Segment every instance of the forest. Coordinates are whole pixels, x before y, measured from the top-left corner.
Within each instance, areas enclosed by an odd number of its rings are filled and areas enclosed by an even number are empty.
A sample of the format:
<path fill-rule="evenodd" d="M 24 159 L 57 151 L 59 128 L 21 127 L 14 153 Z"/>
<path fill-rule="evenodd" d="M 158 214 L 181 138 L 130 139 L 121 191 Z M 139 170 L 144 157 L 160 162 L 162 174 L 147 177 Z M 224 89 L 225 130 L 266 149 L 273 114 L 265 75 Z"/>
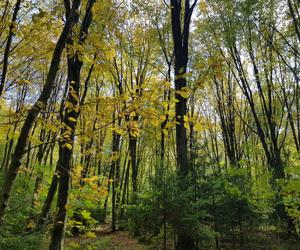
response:
<path fill-rule="evenodd" d="M 164 249 L 189 250 L 203 249 L 300 250 L 300 14 L 300 0 L 12 0 L 0 0 L 0 250 L 37 250 Z"/>

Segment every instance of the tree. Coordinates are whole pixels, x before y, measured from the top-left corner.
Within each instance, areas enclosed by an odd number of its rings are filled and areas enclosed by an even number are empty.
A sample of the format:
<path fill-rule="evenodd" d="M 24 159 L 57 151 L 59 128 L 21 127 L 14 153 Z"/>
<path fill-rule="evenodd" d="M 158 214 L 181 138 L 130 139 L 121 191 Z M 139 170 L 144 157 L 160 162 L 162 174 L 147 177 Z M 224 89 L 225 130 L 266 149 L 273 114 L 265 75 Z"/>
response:
<path fill-rule="evenodd" d="M 189 169 L 187 147 L 187 138 L 186 129 L 184 125 L 184 119 L 187 113 L 186 98 L 181 92 L 186 92 L 187 82 L 186 78 L 187 70 L 188 58 L 189 32 L 192 14 L 197 1 L 193 1 L 191 5 L 189 0 L 185 0 L 182 7 L 181 1 L 171 0 L 170 2 L 172 26 L 172 32 L 173 36 L 175 67 L 174 65 L 175 81 L 175 97 L 178 101 L 175 105 L 175 112 L 177 124 L 176 125 L 176 157 L 179 170 L 178 171 L 179 175 L 184 179 L 189 173 Z M 190 235 L 185 234 L 184 225 L 178 236 L 178 242 L 176 248 L 179 249 L 194 249 L 194 242 Z M 183 15 L 183 21 L 181 18 Z"/>
<path fill-rule="evenodd" d="M 80 92 L 81 70 L 83 66 L 83 62 L 80 58 L 80 52 L 75 49 L 75 54 L 68 54 L 68 73 L 69 89 L 65 105 L 63 123 L 65 126 L 62 131 L 63 138 L 60 142 L 59 159 L 58 157 L 57 168 L 58 179 L 59 184 L 57 206 L 57 214 L 54 221 L 54 226 L 50 245 L 50 249 L 54 250 L 59 249 L 63 249 L 64 234 L 66 219 L 66 210 L 70 181 L 70 173 L 72 168 L 71 163 L 74 145 L 75 132 L 77 123 L 77 120 L 80 113 L 80 108 L 79 104 L 85 100 L 80 97 Z M 87 37 L 92 20 L 92 9 L 96 0 L 89 0 L 87 3 L 84 17 L 81 24 L 78 42 L 79 45 L 83 45 Z M 70 35 L 67 42 L 69 46 L 74 46 L 74 35 Z M 67 17 L 70 10 L 70 3 L 68 3 L 66 9 Z M 78 21 L 79 15 L 75 21 L 76 24 Z"/>
<path fill-rule="evenodd" d="M 12 18 L 11 23 L 9 27 L 9 33 L 7 39 L 4 55 L 3 62 L 2 72 L 0 86 L 0 97 L 1 97 L 5 86 L 5 82 L 8 68 L 8 63 L 10 50 L 11 48 L 12 40 L 15 34 L 17 17 L 18 13 L 20 9 L 22 0 L 17 0 L 16 4 L 15 5 Z"/>

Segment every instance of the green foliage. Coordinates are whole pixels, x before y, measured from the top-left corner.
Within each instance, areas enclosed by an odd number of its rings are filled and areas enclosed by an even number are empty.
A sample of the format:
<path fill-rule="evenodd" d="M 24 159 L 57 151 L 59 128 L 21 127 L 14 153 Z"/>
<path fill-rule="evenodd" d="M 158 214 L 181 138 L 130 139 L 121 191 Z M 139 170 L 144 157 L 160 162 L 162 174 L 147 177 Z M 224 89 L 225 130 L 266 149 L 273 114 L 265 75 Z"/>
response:
<path fill-rule="evenodd" d="M 295 225 L 295 228 L 298 234 L 300 233 L 299 222 L 300 224 L 300 165 L 296 164 L 294 165 L 293 163 L 293 165 L 286 168 L 286 172 L 289 177 L 287 180 L 281 180 L 280 182 L 282 189 L 281 193 L 283 197 L 283 202 L 285 206 L 285 209 L 288 215 L 292 218 Z"/>
<path fill-rule="evenodd" d="M 70 210 L 72 213 L 68 222 L 68 228 L 69 226 L 71 232 L 73 235 L 84 234 L 88 235 L 91 231 L 92 228 L 94 228 L 97 222 L 94 218 L 91 217 L 91 212 L 90 212 L 85 209 L 78 209 L 76 210 Z"/>
<path fill-rule="evenodd" d="M 31 230 L 33 225 L 32 222 L 33 219 L 37 218 L 38 213 L 34 207 L 32 207 L 32 196 L 34 187 L 30 184 L 30 180 L 22 176 L 22 177 L 17 180 L 12 195 L 11 199 L 12 201 L 6 214 L 5 218 L 4 223 L 1 228 L 1 230 L 8 232 L 10 235 L 21 234 L 26 230 Z M 0 187 L 2 184 L 3 176 L 1 171 L 0 178 Z"/>
<path fill-rule="evenodd" d="M 94 208 L 90 209 L 91 215 L 91 217 L 97 221 L 99 223 L 104 223 L 105 221 L 105 209 L 99 205 L 100 206 L 98 206 Z"/>
<path fill-rule="evenodd" d="M 146 233 L 153 235 L 157 235 L 159 233 L 162 222 L 162 216 L 161 205 L 158 198 L 160 193 L 150 191 L 138 196 L 137 205 L 130 205 L 126 206 L 127 213 L 128 217 L 128 227 L 129 231 L 133 233 L 136 236 Z"/>
<path fill-rule="evenodd" d="M 0 234 L 0 249 L 11 250 L 37 250 L 44 249 L 48 248 L 46 246 L 47 240 L 46 240 L 44 235 L 37 235 L 27 234 L 16 236 L 4 236 Z"/>
<path fill-rule="evenodd" d="M 95 228 L 98 223 L 104 222 L 105 216 L 104 209 L 100 207 L 101 202 L 107 194 L 107 190 L 106 185 L 109 181 L 107 179 L 103 179 L 103 185 L 100 187 L 98 184 L 99 178 L 96 176 L 84 179 L 86 185 L 82 186 L 80 182 L 80 179 L 82 168 L 81 166 L 77 166 L 74 170 L 74 175 L 72 181 L 73 188 L 70 193 L 70 201 L 68 204 L 68 217 L 70 218 L 68 222 L 68 233 L 72 232 L 72 234 L 86 234 L 91 233 L 91 230 Z"/>
<path fill-rule="evenodd" d="M 4 221 L 0 228 L 0 249 L 11 250 L 34 250 L 45 249 L 47 242 L 46 235 L 40 234 L 36 234 L 33 230 L 34 225 L 34 221 L 37 217 L 38 213 L 35 208 L 31 206 L 33 189 L 34 187 L 30 184 L 30 180 L 26 176 L 22 176 L 22 177 L 18 179 L 14 188 L 11 199 L 12 200 L 11 205 L 8 210 Z M 0 172 L 0 187 L 3 181 L 3 172 Z"/>
<path fill-rule="evenodd" d="M 211 175 L 204 178 L 199 182 L 198 191 L 199 189 L 198 198 L 204 200 L 202 203 L 202 209 L 207 211 L 208 215 L 206 218 L 206 223 L 214 230 L 217 235 L 221 235 L 228 237 L 234 234 L 238 234 L 242 239 L 245 233 L 254 229 L 254 226 L 258 224 L 259 216 L 258 208 L 254 204 L 251 195 L 251 182 L 246 170 L 240 169 L 233 169 L 226 172 L 228 173 Z"/>
<path fill-rule="evenodd" d="M 164 222 L 166 223 L 169 230 L 168 234 L 178 233 L 179 231 L 184 230 L 197 241 L 212 239 L 214 235 L 212 230 L 201 222 L 208 216 L 205 210 L 202 210 L 203 200 L 195 200 L 195 195 L 194 188 L 191 184 L 191 180 L 188 179 L 183 182 L 178 180 L 178 177 L 174 174 L 168 174 L 166 184 L 162 181 L 153 181 L 150 190 L 143 193 L 138 196 L 137 205 L 126 206 L 128 219 L 128 229 L 135 235 L 147 235 L 151 238 L 163 233 L 162 230 Z"/>
<path fill-rule="evenodd" d="M 262 211 L 253 197 L 253 184 L 248 172 L 243 169 L 230 169 L 226 173 L 209 175 L 194 182 L 192 178 L 188 178 L 184 181 L 179 181 L 176 175 L 168 174 L 165 180 L 169 180 L 164 183 L 164 177 L 154 180 L 149 190 L 139 195 L 136 205 L 130 205 L 126 207 L 128 220 L 127 225 L 128 229 L 136 236 L 142 235 L 150 241 L 152 237 L 155 237 L 162 234 L 164 219 L 169 227 L 168 234 L 176 234 L 183 230 L 193 237 L 194 240 L 203 244 L 211 244 L 212 239 L 221 235 L 223 239 L 231 238 L 233 233 L 237 237 L 245 239 L 250 231 L 253 235 L 255 227 L 261 222 Z"/>

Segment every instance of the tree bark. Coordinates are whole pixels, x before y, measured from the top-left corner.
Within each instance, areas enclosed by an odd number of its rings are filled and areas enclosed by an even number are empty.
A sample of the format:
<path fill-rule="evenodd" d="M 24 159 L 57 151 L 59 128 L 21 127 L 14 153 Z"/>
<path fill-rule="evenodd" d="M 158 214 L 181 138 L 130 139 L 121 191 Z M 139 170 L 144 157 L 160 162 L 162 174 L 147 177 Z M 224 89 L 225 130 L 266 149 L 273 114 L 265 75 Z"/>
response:
<path fill-rule="evenodd" d="M 174 48 L 175 62 L 174 68 L 175 74 L 175 91 L 176 89 L 175 98 L 178 100 L 175 105 L 176 125 L 176 157 L 179 177 L 184 181 L 189 172 L 187 144 L 187 133 L 184 124 L 184 118 L 187 113 L 187 99 L 180 94 L 180 91 L 184 91 L 187 84 L 186 75 L 189 56 L 188 55 L 188 49 L 189 31 L 192 13 L 197 2 L 197 0 L 193 1 L 191 6 L 189 0 L 184 0 L 184 9 L 182 10 L 183 5 L 180 1 L 174 0 L 170 0 L 171 8 L 172 31 Z M 176 249 L 194 249 L 195 247 L 194 240 L 185 230 L 186 225 L 180 225 L 178 231 Z M 182 190 L 184 193 L 186 189 L 185 185 L 182 185 Z"/>
<path fill-rule="evenodd" d="M 56 167 L 50 186 L 48 190 L 47 196 L 43 206 L 42 211 L 37 223 L 36 229 L 40 231 L 41 230 L 45 227 L 48 221 L 49 214 L 51 207 L 52 202 L 54 198 L 57 188 L 58 179 L 57 174 L 58 169 Z"/>
<path fill-rule="evenodd" d="M 74 144 L 75 132 L 78 118 L 80 114 L 79 99 L 80 101 L 80 86 L 81 70 L 84 62 L 80 58 L 79 51 L 76 51 L 74 56 L 68 55 L 68 69 L 69 91 L 67 101 L 70 105 L 70 107 L 66 108 L 65 114 L 63 120 L 63 124 L 67 125 L 63 129 L 64 138 L 60 143 L 60 152 L 57 164 L 59 180 L 59 184 L 57 206 L 57 213 L 54 222 L 54 226 L 52 232 L 51 240 L 49 250 L 59 250 L 63 249 L 64 233 L 65 233 L 67 214 L 67 210 L 66 206 L 67 204 L 70 185 L 70 174 L 72 167 L 72 159 Z M 87 2 L 85 15 L 82 21 L 78 42 L 83 45 L 86 39 L 90 25 L 92 21 L 92 7 L 96 0 L 91 0 Z M 73 45 L 73 38 L 69 38 L 70 45 Z"/>
<path fill-rule="evenodd" d="M 9 55 L 13 37 L 15 36 L 16 22 L 17 16 L 20 9 L 21 1 L 23 0 L 17 0 L 14 10 L 10 26 L 9 27 L 9 33 L 5 49 L 4 54 L 3 63 L 1 80 L 0 85 L 0 99 L 2 95 L 4 90 L 6 78 L 8 67 L 8 63 Z"/>

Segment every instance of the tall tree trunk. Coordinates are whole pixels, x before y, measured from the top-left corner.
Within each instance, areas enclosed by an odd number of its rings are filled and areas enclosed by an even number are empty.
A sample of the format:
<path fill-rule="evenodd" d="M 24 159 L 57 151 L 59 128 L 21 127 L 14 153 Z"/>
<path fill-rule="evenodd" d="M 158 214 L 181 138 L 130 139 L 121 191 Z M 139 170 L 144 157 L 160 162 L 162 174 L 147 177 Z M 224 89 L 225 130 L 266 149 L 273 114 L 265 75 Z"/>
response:
<path fill-rule="evenodd" d="M 4 54 L 2 72 L 0 86 L 0 99 L 2 95 L 4 90 L 6 78 L 8 67 L 8 63 L 9 55 L 13 37 L 15 36 L 16 22 L 18 13 L 20 9 L 21 1 L 23 0 L 17 0 L 16 5 L 15 5 L 13 14 L 10 26 L 9 27 L 9 32 L 5 49 Z"/>
<path fill-rule="evenodd" d="M 130 134 L 129 137 L 129 149 L 131 161 L 132 172 L 131 172 L 132 190 L 132 201 L 134 205 L 136 201 L 137 191 L 137 177 L 138 173 L 137 164 L 137 137 Z"/>
<path fill-rule="evenodd" d="M 112 187 L 112 217 L 111 228 L 112 232 L 116 231 L 116 189 L 118 182 L 117 169 L 118 171 L 120 160 L 119 162 L 120 152 L 120 142 L 121 136 L 114 131 L 113 130 L 112 155 L 117 154 L 118 159 L 113 159 L 112 162 L 111 166 L 112 170 L 112 180 L 113 178 Z M 121 124 L 121 120 L 119 117 L 118 122 L 118 126 L 122 125 Z M 115 115 L 114 113 L 113 119 L 115 122 Z"/>
<path fill-rule="evenodd" d="M 179 177 L 184 181 L 189 172 L 187 145 L 187 133 L 184 124 L 184 118 L 187 112 L 187 99 L 179 93 L 180 91 L 184 91 L 187 84 L 186 76 L 188 59 L 188 48 L 189 32 L 191 17 L 195 6 L 198 0 L 193 1 L 192 5 L 190 5 L 190 0 L 185 0 L 183 11 L 182 10 L 183 5 L 180 1 L 174 0 L 170 0 L 171 8 L 172 31 L 174 48 L 175 62 L 174 70 L 175 72 L 175 91 L 176 89 L 175 98 L 179 101 L 175 103 L 176 127 L 176 157 Z M 178 231 L 176 249 L 195 249 L 194 239 L 187 233 L 186 226 L 182 222 Z M 186 191 L 185 185 L 181 185 L 182 191 Z"/>
<path fill-rule="evenodd" d="M 70 105 L 68 108 L 65 108 L 65 114 L 63 120 L 63 124 L 67 125 L 63 129 L 64 138 L 60 143 L 60 151 L 59 158 L 57 163 L 59 182 L 57 205 L 57 211 L 52 232 L 51 240 L 49 250 L 59 250 L 63 249 L 63 243 L 67 217 L 66 215 L 67 211 L 66 207 L 68 199 L 70 184 L 70 173 L 72 169 L 72 157 L 73 153 L 75 132 L 78 118 L 80 114 L 79 99 L 80 101 L 80 85 L 81 71 L 83 64 L 81 56 L 77 50 L 74 56 L 68 55 L 68 69 L 69 91 L 67 101 Z M 82 45 L 85 41 L 88 33 L 89 27 L 92 21 L 92 7 L 96 0 L 91 0 L 87 2 L 85 15 L 82 21 L 78 42 Z M 72 46 L 74 37 L 68 41 Z M 83 103 L 83 98 L 80 103 Z M 76 21 L 78 21 L 78 17 Z"/>

